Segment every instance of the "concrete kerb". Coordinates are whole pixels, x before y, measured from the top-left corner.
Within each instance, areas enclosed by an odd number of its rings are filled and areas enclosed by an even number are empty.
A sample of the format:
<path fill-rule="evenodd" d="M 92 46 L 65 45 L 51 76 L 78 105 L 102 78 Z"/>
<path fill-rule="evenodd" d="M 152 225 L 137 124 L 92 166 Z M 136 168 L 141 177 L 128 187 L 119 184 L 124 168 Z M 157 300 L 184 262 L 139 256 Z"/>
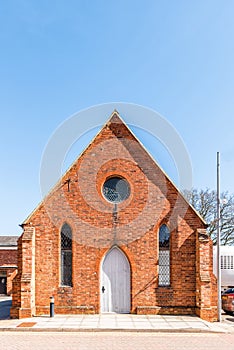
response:
<path fill-rule="evenodd" d="M 110 332 L 131 333 L 197 333 L 233 333 L 233 332 L 224 331 L 220 330 L 207 330 L 190 328 L 186 329 L 142 329 L 112 328 L 76 328 L 36 328 L 26 327 L 24 328 L 0 328 L 0 332 L 39 332 L 37 333 L 44 332 L 69 332 L 86 333 L 91 332 L 91 333 L 95 332 L 106 333 Z"/>

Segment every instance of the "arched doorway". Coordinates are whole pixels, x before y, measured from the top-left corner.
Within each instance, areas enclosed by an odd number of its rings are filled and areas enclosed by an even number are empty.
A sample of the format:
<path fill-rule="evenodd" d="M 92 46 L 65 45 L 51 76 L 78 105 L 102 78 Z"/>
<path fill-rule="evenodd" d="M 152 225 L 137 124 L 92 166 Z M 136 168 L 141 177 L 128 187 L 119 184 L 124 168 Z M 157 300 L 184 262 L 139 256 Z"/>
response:
<path fill-rule="evenodd" d="M 113 247 L 113 248 L 109 250 L 104 259 L 101 268 L 101 286 L 100 290 L 101 296 L 101 312 L 130 313 L 130 267 L 129 262 L 127 258 L 123 252 L 117 247 Z"/>

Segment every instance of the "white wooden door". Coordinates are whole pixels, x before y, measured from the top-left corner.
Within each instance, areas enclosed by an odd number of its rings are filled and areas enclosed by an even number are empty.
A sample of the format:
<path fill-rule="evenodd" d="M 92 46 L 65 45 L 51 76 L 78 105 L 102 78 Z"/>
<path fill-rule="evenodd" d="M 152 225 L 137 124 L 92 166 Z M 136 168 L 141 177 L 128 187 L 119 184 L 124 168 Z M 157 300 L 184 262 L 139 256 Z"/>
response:
<path fill-rule="evenodd" d="M 101 312 L 130 313 L 130 268 L 128 260 L 124 253 L 116 247 L 114 247 L 106 255 L 102 264 L 101 275 Z"/>

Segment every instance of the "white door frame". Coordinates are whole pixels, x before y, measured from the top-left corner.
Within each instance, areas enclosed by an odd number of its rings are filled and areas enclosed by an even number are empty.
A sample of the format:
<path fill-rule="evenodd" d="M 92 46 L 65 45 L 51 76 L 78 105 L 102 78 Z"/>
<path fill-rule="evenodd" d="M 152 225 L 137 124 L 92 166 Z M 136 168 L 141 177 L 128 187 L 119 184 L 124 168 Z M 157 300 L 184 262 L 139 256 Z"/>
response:
<path fill-rule="evenodd" d="M 101 261 L 100 266 L 100 312 L 103 313 L 109 312 L 120 313 L 129 313 L 131 305 L 131 270 L 129 261 L 125 253 L 117 246 L 113 246 L 112 248 L 108 250 Z M 113 264 L 113 266 L 110 265 L 110 269 L 106 274 L 103 269 L 106 260 L 113 250 L 118 251 L 119 255 L 117 254 L 113 257 L 118 259 L 118 264 Z M 111 288 L 114 284 L 119 284 L 121 288 L 115 287 L 115 289 Z M 119 273 L 118 268 L 121 269 L 121 276 Z M 102 291 L 103 286 L 106 290 Z M 113 271 L 112 277 L 112 281 L 110 280 Z M 114 267 L 114 271 L 110 270 L 113 269 Z M 109 276 L 106 275 L 109 273 Z M 108 264 L 107 269 L 108 271 Z"/>

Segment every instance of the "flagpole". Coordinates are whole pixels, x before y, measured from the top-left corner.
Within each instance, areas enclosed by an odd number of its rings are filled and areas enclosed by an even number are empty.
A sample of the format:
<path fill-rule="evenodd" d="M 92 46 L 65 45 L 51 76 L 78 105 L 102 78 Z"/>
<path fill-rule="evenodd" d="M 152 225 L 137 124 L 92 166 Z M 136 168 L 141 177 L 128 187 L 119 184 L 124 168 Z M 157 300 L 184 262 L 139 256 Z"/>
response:
<path fill-rule="evenodd" d="M 218 299 L 218 322 L 220 322 L 222 321 L 221 316 L 221 273 L 220 254 L 220 154 L 221 153 L 217 152 L 217 243 L 216 241 L 217 247 L 217 279 Z"/>

